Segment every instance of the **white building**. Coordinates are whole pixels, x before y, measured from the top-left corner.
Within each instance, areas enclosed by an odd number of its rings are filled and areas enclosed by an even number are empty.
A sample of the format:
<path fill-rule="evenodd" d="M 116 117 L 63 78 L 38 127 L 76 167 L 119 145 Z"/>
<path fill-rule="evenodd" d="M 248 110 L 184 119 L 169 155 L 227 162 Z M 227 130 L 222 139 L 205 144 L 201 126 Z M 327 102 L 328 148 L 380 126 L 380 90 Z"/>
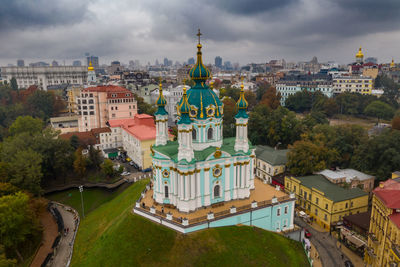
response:
<path fill-rule="evenodd" d="M 372 92 L 373 86 L 373 82 L 371 77 L 359 76 L 339 76 L 334 78 L 333 79 L 333 89 L 335 94 L 337 94 L 347 92 L 365 94 L 371 94 Z"/>
<path fill-rule="evenodd" d="M 305 81 L 301 80 L 281 80 L 277 82 L 276 86 L 277 94 L 279 91 L 281 95 L 281 99 L 280 101 L 282 106 L 284 106 L 287 98 L 291 95 L 293 95 L 298 92 L 305 90 L 312 92 L 318 91 L 322 93 L 328 97 L 333 97 L 333 92 L 332 81 L 326 80 L 309 80 Z"/>
<path fill-rule="evenodd" d="M 84 66 L 41 66 L 35 67 L 31 66 L 27 67 L 14 67 L 2 67 L 1 70 L 2 77 L 9 82 L 13 77 L 16 79 L 19 88 L 27 88 L 31 85 L 37 85 L 43 89 L 43 90 L 47 90 L 48 86 L 64 84 L 82 85 L 87 82 L 87 68 Z"/>

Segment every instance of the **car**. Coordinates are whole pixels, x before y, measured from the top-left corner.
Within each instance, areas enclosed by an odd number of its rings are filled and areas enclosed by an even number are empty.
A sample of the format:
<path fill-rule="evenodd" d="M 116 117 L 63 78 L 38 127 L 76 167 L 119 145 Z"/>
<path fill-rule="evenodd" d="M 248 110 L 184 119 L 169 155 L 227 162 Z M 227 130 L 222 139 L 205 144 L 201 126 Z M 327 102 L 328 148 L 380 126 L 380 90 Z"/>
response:
<path fill-rule="evenodd" d="M 127 176 L 131 174 L 130 172 L 126 171 L 125 171 L 120 174 L 123 176 Z"/>
<path fill-rule="evenodd" d="M 130 166 L 134 166 L 136 164 L 132 161 L 130 161 L 129 164 Z"/>
<path fill-rule="evenodd" d="M 151 166 L 150 168 L 143 169 L 142 172 L 151 172 L 152 170 Z"/>
<path fill-rule="evenodd" d="M 345 264 L 345 267 L 354 267 L 354 266 L 350 260 L 346 260 L 344 264 Z"/>
<path fill-rule="evenodd" d="M 132 161 L 128 156 L 126 159 L 127 163 L 128 162 Z"/>
<path fill-rule="evenodd" d="M 311 237 L 311 233 L 306 229 L 304 229 L 305 236 L 306 238 L 310 238 Z"/>

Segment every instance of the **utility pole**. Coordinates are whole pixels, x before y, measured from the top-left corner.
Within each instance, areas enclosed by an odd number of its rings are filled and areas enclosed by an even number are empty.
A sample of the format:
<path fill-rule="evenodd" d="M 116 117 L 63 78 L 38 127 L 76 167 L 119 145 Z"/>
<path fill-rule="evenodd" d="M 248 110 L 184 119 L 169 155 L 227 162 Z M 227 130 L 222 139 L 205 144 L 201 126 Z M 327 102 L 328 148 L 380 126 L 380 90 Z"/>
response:
<path fill-rule="evenodd" d="M 83 185 L 81 185 L 80 187 L 79 185 L 79 189 L 81 196 L 82 211 L 83 218 L 85 217 L 84 210 L 83 194 Z"/>

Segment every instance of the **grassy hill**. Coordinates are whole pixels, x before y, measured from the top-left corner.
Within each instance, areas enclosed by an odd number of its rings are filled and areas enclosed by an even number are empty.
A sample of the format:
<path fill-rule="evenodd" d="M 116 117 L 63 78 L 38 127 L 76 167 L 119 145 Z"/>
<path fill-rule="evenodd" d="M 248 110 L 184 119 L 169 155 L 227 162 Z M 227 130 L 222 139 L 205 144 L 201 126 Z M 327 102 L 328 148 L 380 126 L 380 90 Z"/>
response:
<path fill-rule="evenodd" d="M 300 244 L 276 234 L 253 227 L 239 226 L 216 228 L 193 233 L 188 235 L 183 235 L 131 213 L 135 201 L 145 186 L 147 181 L 141 181 L 131 186 L 119 195 L 90 213 L 81 223 L 75 244 L 71 266 L 207 266 L 309 266 L 307 259 Z"/>

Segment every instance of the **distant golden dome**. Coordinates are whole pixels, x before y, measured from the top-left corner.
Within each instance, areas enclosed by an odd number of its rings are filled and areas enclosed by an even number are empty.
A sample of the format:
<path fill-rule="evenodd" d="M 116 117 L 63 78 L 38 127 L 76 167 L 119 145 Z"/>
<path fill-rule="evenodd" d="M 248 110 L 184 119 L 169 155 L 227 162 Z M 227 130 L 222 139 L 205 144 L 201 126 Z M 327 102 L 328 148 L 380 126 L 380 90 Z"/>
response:
<path fill-rule="evenodd" d="M 356 58 L 363 58 L 364 56 L 364 54 L 362 52 L 362 47 L 360 46 L 359 50 L 356 55 Z"/>
<path fill-rule="evenodd" d="M 393 58 L 390 64 L 390 68 L 394 68 L 395 66 L 394 60 Z"/>
<path fill-rule="evenodd" d="M 92 63 L 90 60 L 89 64 L 88 71 L 94 71 L 94 69 L 92 65 Z"/>

